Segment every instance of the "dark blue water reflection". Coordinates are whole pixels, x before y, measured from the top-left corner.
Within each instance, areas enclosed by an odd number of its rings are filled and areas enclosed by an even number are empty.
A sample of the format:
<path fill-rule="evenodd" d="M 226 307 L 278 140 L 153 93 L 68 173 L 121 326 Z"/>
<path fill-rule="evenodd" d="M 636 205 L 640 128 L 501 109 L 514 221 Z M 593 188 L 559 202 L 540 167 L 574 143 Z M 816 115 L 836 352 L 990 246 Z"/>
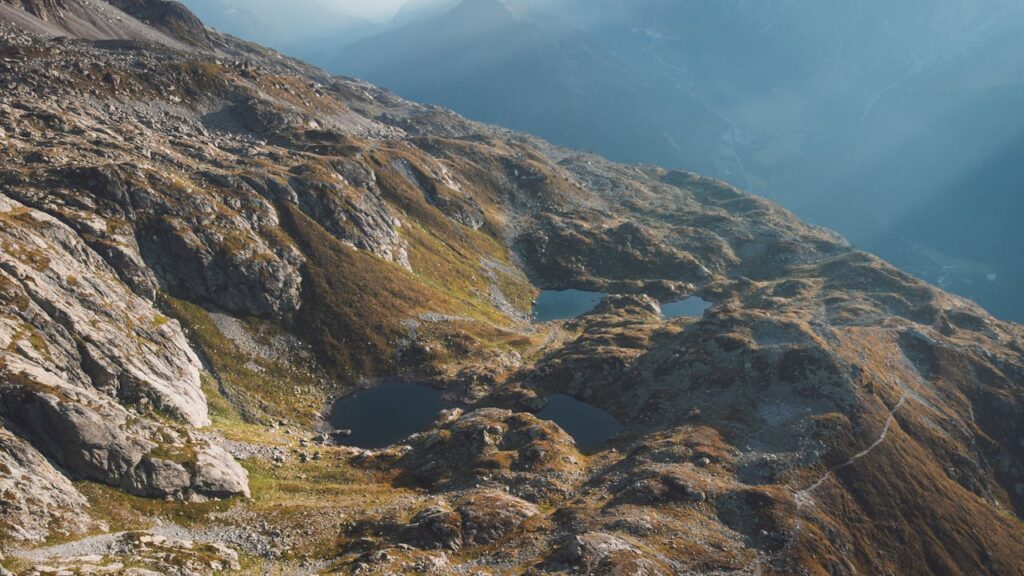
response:
<path fill-rule="evenodd" d="M 538 418 L 554 422 L 573 437 L 579 447 L 585 449 L 597 447 L 618 434 L 622 430 L 622 426 L 616 419 L 606 412 L 594 406 L 565 395 L 558 394 L 548 398 L 547 405 L 536 414 Z"/>
<path fill-rule="evenodd" d="M 688 317 L 699 318 L 703 316 L 704 312 L 713 306 L 713 303 L 706 301 L 697 296 L 693 296 L 679 301 L 661 305 L 662 313 L 664 317 L 668 319 L 682 317 Z"/>
<path fill-rule="evenodd" d="M 591 311 L 608 294 L 597 292 L 590 292 L 571 289 L 558 291 L 544 291 L 538 297 L 533 307 L 533 317 L 538 322 L 546 322 L 554 320 L 571 319 Z"/>
<path fill-rule="evenodd" d="M 400 441 L 415 433 L 429 428 L 441 410 L 455 407 L 452 403 L 445 401 L 438 390 L 424 385 L 405 383 L 387 383 L 340 398 L 333 404 L 330 415 L 330 422 L 335 429 L 352 431 L 351 435 L 342 439 L 344 444 L 369 449 L 385 447 Z"/>

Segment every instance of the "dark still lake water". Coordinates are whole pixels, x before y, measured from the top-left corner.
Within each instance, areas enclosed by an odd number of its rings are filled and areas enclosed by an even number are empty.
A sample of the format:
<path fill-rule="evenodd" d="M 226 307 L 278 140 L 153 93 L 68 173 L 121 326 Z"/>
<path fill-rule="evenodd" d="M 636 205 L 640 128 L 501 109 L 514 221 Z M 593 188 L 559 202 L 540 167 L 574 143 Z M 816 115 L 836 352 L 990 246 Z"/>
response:
<path fill-rule="evenodd" d="M 440 391 L 425 385 L 395 382 L 356 392 L 337 400 L 330 410 L 330 424 L 337 430 L 351 430 L 351 435 L 338 439 L 345 445 L 369 449 L 378 449 L 400 442 L 413 434 L 429 429 L 441 410 L 456 407 L 453 403 L 444 400 Z M 574 438 L 580 448 L 587 449 L 597 447 L 620 432 L 623 428 L 616 419 L 599 408 L 565 395 L 558 394 L 549 397 L 546 406 L 536 414 L 538 418 L 553 421 Z"/>
<path fill-rule="evenodd" d="M 622 430 L 621 424 L 613 417 L 599 408 L 566 395 L 557 394 L 548 398 L 547 405 L 535 415 L 539 418 L 554 422 L 573 437 L 580 448 L 587 449 L 597 447 L 616 435 Z"/>
<path fill-rule="evenodd" d="M 557 291 L 544 291 L 538 297 L 533 307 L 533 315 L 536 322 L 543 322 L 574 318 L 591 311 L 608 294 L 597 292 L 591 292 L 572 289 Z"/>
<path fill-rule="evenodd" d="M 340 440 L 346 445 L 370 449 L 381 448 L 398 442 L 413 434 L 429 428 L 441 411 L 456 406 L 442 398 L 441 392 L 428 386 L 408 383 L 386 383 L 367 390 L 362 390 L 337 400 L 332 407 L 329 421 L 336 430 L 352 430 L 352 435 Z"/>
<path fill-rule="evenodd" d="M 704 312 L 713 306 L 713 303 L 706 301 L 697 296 L 693 296 L 679 301 L 661 305 L 662 313 L 664 317 L 668 319 L 682 317 L 689 317 L 698 318 L 703 316 Z"/>

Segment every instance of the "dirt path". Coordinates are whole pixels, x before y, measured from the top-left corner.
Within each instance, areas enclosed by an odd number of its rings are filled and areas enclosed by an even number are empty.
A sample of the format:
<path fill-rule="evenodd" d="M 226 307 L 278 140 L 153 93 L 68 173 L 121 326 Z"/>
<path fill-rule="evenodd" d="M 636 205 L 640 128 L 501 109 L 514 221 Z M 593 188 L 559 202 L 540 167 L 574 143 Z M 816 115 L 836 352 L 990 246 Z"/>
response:
<path fill-rule="evenodd" d="M 123 532 L 117 532 L 93 536 L 70 542 L 52 546 L 26 550 L 11 551 L 10 555 L 31 562 L 40 562 L 55 558 L 66 558 L 96 555 L 101 556 L 108 555 Z"/>
<path fill-rule="evenodd" d="M 884 442 L 899 410 L 906 403 L 907 397 L 905 394 L 891 411 L 880 435 L 872 444 L 846 461 L 829 469 L 824 475 L 815 482 L 806 488 L 795 493 L 794 498 L 796 500 L 798 512 L 806 505 L 813 505 L 812 493 L 819 488 L 838 471 L 853 464 L 858 460 L 868 455 L 877 447 Z"/>
<path fill-rule="evenodd" d="M 86 556 L 105 556 L 113 553 L 118 541 L 126 532 L 122 531 L 96 535 L 52 546 L 13 551 L 10 555 L 32 562 L 40 562 L 52 559 L 62 559 Z M 184 540 L 203 543 L 220 542 L 231 540 L 230 533 L 239 529 L 235 526 L 213 526 L 197 530 L 189 529 L 173 523 L 161 523 L 141 532 L 174 540 Z"/>
<path fill-rule="evenodd" d="M 885 441 L 894 422 L 898 411 L 902 408 L 908 398 L 908 394 L 904 393 L 896 405 L 892 408 L 880 434 L 868 447 L 854 455 L 846 461 L 831 468 L 816 481 L 805 488 L 794 493 L 794 499 L 796 506 L 796 524 L 787 543 L 782 549 L 783 557 L 792 557 L 791 551 L 799 540 L 803 530 L 804 523 L 802 514 L 805 507 L 814 505 L 812 494 L 831 478 L 835 476 L 838 471 L 852 465 L 859 460 L 867 456 Z M 760 564 L 758 568 L 760 572 Z"/>

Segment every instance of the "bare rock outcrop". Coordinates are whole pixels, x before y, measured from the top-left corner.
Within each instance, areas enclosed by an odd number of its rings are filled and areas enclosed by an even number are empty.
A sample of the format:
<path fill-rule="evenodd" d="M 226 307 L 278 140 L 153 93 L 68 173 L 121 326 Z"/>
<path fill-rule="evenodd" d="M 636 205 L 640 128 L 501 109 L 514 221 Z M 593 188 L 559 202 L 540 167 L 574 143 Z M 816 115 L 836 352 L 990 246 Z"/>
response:
<path fill-rule="evenodd" d="M 200 366 L 177 322 L 164 317 L 147 301 L 127 289 L 115 272 L 68 227 L 53 217 L 0 196 L 0 244 L 5 248 L 0 259 L 0 401 L 0 410 L 6 426 L 75 478 L 94 480 L 148 496 L 224 495 L 246 493 L 245 474 L 227 455 L 207 447 L 194 456 L 195 444 L 182 431 L 139 416 L 160 413 L 188 427 L 209 424 L 206 401 L 200 387 Z"/>
<path fill-rule="evenodd" d="M 184 48 L 202 43 L 205 33 L 200 25 L 198 30 L 194 27 L 198 22 L 193 15 L 178 3 L 164 0 L 118 0 L 114 2 L 82 0 L 2 0 L 0 4 L 0 22 L 7 21 L 38 34 L 48 37 L 72 37 L 96 40 L 130 40 L 154 42 L 177 48 Z M 147 19 L 160 26 L 160 30 L 140 21 L 135 17 Z M 119 4 L 134 14 L 119 9 L 115 4 Z"/>
<path fill-rule="evenodd" d="M 499 491 L 484 491 L 469 496 L 463 504 L 459 506 L 458 511 L 462 520 L 464 538 L 468 544 L 487 544 L 495 542 L 521 527 L 525 521 L 540 514 L 538 507 L 531 503 Z"/>
<path fill-rule="evenodd" d="M 501 491 L 493 490 L 478 490 L 467 495 L 455 510 L 444 502 L 420 510 L 399 532 L 399 538 L 409 543 L 429 549 L 446 549 L 457 552 L 463 545 L 470 546 L 485 545 L 498 541 L 521 528 L 524 522 L 541 514 L 536 505 Z"/>
<path fill-rule="evenodd" d="M 5 429 L 0 429 L 0 491 L 4 496 L 3 503 L 0 507 L 0 520 L 6 533 L 19 540 L 26 541 L 43 541 L 51 534 L 54 526 L 60 526 L 59 532 L 67 536 L 83 531 L 92 525 L 87 514 L 87 502 L 70 481 L 33 447 Z"/>
<path fill-rule="evenodd" d="M 109 0 L 111 4 L 144 23 L 190 45 L 201 47 L 211 47 L 212 41 L 201 21 L 180 2 L 169 0 Z"/>
<path fill-rule="evenodd" d="M 0 196 L 0 215 L 5 225 L 0 231 L 0 241 L 6 249 L 0 257 L 0 273 L 4 275 L 6 310 L 3 321 L 9 344 L 24 351 L 25 357 L 52 374 L 66 374 L 74 385 L 91 388 L 109 397 L 142 407 L 149 405 L 198 427 L 210 423 L 199 379 L 200 364 L 177 323 L 156 311 L 152 304 L 127 291 L 116 275 L 74 232 L 55 218 Z"/>
<path fill-rule="evenodd" d="M 533 415 L 492 408 L 486 408 L 469 413 L 415 437 L 412 445 L 416 448 L 399 463 L 411 480 L 436 488 L 469 487 L 483 479 L 503 484 L 521 495 L 538 500 L 567 492 L 581 473 L 580 455 L 572 438 L 552 422 L 539 420 Z"/>
<path fill-rule="evenodd" d="M 618 536 L 597 532 L 591 532 L 580 535 L 568 537 L 555 554 L 554 553 L 542 567 L 554 570 L 564 567 L 570 567 L 577 573 L 598 576 L 625 574 L 640 576 L 669 576 L 677 573 L 671 565 Z"/>

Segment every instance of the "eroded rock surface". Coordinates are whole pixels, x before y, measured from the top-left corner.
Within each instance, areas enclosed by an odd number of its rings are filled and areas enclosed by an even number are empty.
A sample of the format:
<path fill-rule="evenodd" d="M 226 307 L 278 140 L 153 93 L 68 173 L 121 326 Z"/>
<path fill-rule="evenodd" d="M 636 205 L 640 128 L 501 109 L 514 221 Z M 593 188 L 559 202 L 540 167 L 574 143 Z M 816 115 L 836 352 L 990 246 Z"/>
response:
<path fill-rule="evenodd" d="M 6 531 L 16 538 L 25 541 L 41 541 L 51 534 L 52 527 L 56 525 L 62 526 L 60 533 L 70 535 L 87 529 L 90 525 L 87 513 L 87 502 L 70 481 L 37 451 L 23 440 L 5 430 L 0 430 L 0 493 L 4 494 L 4 504 L 0 514 L 0 519 Z"/>
<path fill-rule="evenodd" d="M 182 433 L 139 415 L 162 414 L 187 426 L 209 425 L 206 401 L 200 387 L 200 364 L 176 321 L 163 316 L 149 302 L 131 292 L 115 272 L 67 226 L 49 215 L 0 195 L 0 243 L 4 247 L 0 268 L 4 314 L 0 320 L 0 370 L 3 374 L 0 411 L 6 426 L 75 478 L 94 480 L 148 496 L 183 496 L 193 492 L 214 497 L 246 492 L 244 474 L 226 454 L 216 453 L 225 462 L 191 458 L 192 444 Z M 215 482 L 199 481 L 213 467 L 232 467 L 235 477 L 229 480 L 221 472 Z M 167 447 L 181 455 L 178 462 L 155 456 Z M 182 464 L 196 466 L 191 473 Z"/>

